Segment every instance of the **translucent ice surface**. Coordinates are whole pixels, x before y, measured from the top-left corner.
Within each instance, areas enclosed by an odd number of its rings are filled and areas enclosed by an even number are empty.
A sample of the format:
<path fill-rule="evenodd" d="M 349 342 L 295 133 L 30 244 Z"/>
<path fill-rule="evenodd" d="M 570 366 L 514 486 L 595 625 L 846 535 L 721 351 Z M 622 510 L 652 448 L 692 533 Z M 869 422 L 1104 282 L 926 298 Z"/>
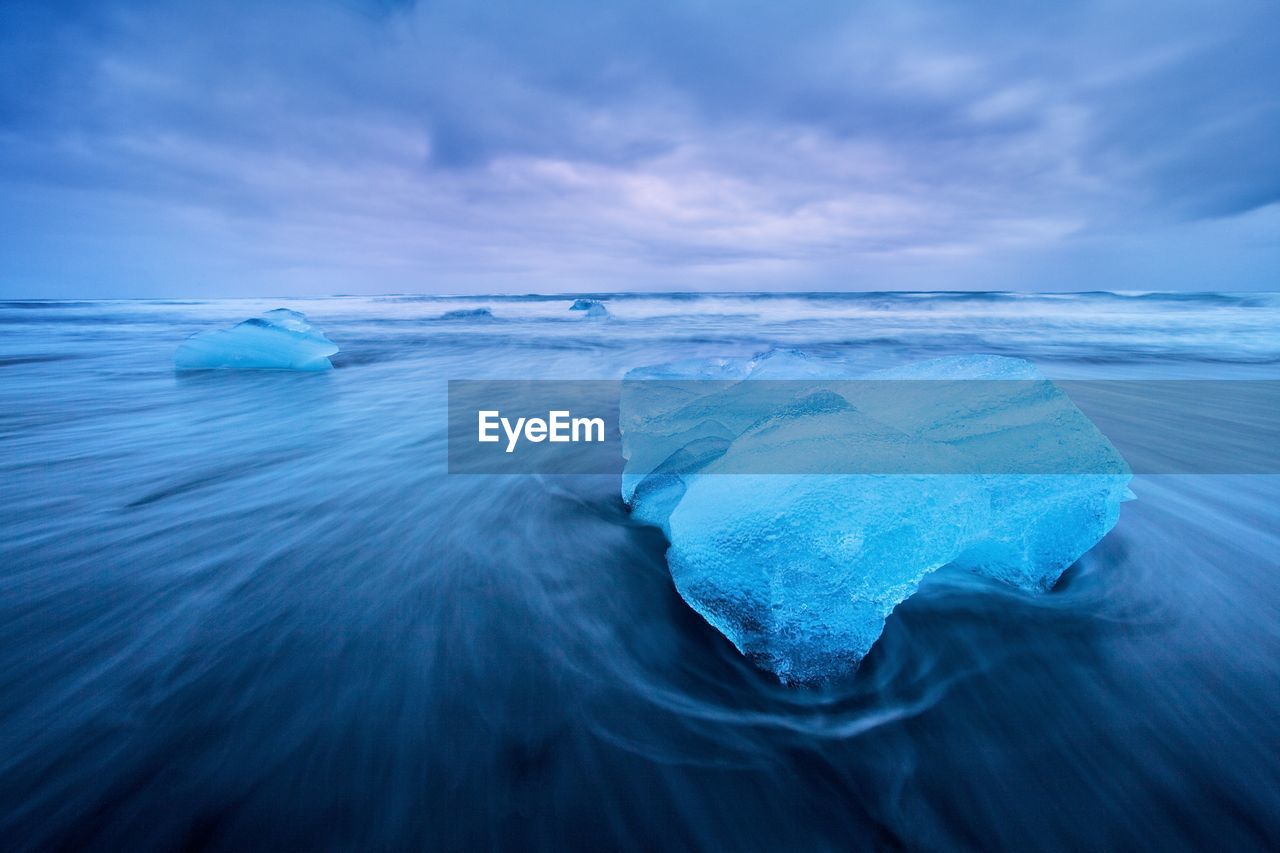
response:
<path fill-rule="evenodd" d="M 622 423 L 627 464 L 622 491 L 637 518 L 662 527 L 671 543 L 667 557 L 679 594 L 744 653 L 788 682 L 819 681 L 852 670 L 879 637 L 889 614 L 933 571 L 951 564 L 1030 590 L 1044 590 L 1115 525 L 1131 474 L 1120 454 L 1073 403 L 1027 361 L 993 356 L 950 357 L 861 377 L 839 365 L 811 360 L 799 353 L 779 352 L 752 359 L 693 362 L 635 371 L 624 384 Z M 841 383 L 854 377 L 884 381 Z"/>
<path fill-rule="evenodd" d="M 304 314 L 282 308 L 269 311 L 260 316 L 246 320 L 229 329 L 215 330 L 198 333 L 181 343 L 174 355 L 175 367 L 184 370 L 215 369 L 277 369 L 307 371 L 331 370 L 329 357 L 339 351 L 339 347 L 308 323 Z"/>

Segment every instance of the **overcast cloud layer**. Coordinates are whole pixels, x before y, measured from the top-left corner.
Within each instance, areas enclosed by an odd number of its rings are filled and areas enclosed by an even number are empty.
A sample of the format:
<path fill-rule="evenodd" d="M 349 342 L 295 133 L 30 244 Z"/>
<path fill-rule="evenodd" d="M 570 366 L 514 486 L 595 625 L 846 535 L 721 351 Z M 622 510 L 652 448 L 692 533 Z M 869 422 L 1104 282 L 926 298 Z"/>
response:
<path fill-rule="evenodd" d="M 591 290 L 876 289 L 1280 289 L 1280 5 L 1272 2 L 1039 4 L 873 3 L 338 2 L 278 3 L 7 2 L 0 4 L 0 293 L 12 296 L 160 296 L 367 292 L 546 292 Z"/>

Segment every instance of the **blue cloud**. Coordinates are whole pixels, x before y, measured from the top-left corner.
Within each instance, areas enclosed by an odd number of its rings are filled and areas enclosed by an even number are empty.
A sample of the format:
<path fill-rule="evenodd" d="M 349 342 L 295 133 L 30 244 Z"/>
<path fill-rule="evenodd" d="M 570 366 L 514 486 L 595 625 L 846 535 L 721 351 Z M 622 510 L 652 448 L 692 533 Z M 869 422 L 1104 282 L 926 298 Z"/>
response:
<path fill-rule="evenodd" d="M 1157 17 L 1144 4 L 1085 3 L 1033 9 L 1020 4 L 844 3 L 413 3 L 367 0 L 302 3 L 170 4 L 140 0 L 51 4 L 12 0 L 0 8 L 0 291 L 13 295 L 700 288 L 1001 287 L 1259 288 L 1280 286 L 1277 241 L 1266 236 L 1280 205 L 1280 9 L 1246 0 L 1168 6 Z"/>

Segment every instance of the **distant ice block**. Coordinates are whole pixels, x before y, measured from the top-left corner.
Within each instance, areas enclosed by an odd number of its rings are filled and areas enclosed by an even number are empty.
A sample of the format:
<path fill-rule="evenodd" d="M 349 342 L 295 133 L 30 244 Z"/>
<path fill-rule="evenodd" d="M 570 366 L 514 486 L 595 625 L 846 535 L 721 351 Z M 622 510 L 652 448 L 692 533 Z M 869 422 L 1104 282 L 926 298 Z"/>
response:
<path fill-rule="evenodd" d="M 321 371 L 331 369 L 330 357 L 339 351 L 339 347 L 308 323 L 303 313 L 282 308 L 269 311 L 260 316 L 246 320 L 229 329 L 207 331 L 195 334 L 180 344 L 174 355 L 175 367 L 184 370 L 217 369 L 276 369 L 306 371 Z"/>
<path fill-rule="evenodd" d="M 496 319 L 489 308 L 479 307 L 481 308 L 452 310 L 444 313 L 439 319 L 444 320 L 491 320 Z"/>
<path fill-rule="evenodd" d="M 820 681 L 852 670 L 880 635 L 887 617 L 932 572 L 950 564 L 1030 590 L 1044 590 L 1115 525 L 1131 474 L 1120 454 L 1066 396 L 1025 360 L 988 356 L 946 358 L 866 377 L 887 380 L 933 379 L 957 381 L 859 383 L 856 399 L 843 398 L 838 378 L 855 378 L 847 368 L 785 352 L 752 359 L 688 363 L 632 372 L 624 384 L 621 419 L 627 463 L 622 492 L 637 518 L 662 527 L 671 543 L 667 559 L 676 587 L 685 600 L 747 655 L 788 682 Z M 838 455 L 842 464 L 872 473 L 834 473 L 831 460 Z M 754 383 L 763 376 L 799 380 L 785 383 Z M 974 384 L 959 380 L 1032 380 Z"/>
<path fill-rule="evenodd" d="M 607 317 L 609 314 L 604 304 L 597 300 L 581 298 L 574 301 L 570 308 L 573 311 L 584 311 L 588 317 Z"/>

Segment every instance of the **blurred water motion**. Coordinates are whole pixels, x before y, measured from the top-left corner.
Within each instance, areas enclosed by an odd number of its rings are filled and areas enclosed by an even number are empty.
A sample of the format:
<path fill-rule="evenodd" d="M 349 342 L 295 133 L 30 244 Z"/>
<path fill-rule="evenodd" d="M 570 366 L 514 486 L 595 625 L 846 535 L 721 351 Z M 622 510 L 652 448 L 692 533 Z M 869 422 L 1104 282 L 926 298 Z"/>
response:
<path fill-rule="evenodd" d="M 618 379 L 628 368 L 683 358 L 746 355 L 777 345 L 880 367 L 942 354 L 992 352 L 1029 358 L 1054 379 L 1280 379 L 1280 298 L 1269 295 L 942 295 L 609 297 L 604 318 L 569 311 L 572 299 L 345 298 L 283 301 L 0 303 L 0 828 L 5 848 L 656 848 L 1260 848 L 1280 845 L 1280 726 L 1273 709 L 1280 690 L 1280 476 L 1138 476 L 1117 528 L 1046 596 L 1029 596 L 970 575 L 942 572 L 900 608 L 855 676 L 823 690 L 788 689 L 751 665 L 678 599 L 666 570 L 662 535 L 627 518 L 615 477 L 476 477 L 445 474 L 445 397 L 448 378 Z M 174 372 L 170 356 L 184 336 L 282 306 L 301 311 L 343 349 L 327 374 Z M 1274 423 L 1275 412 L 1246 411 L 1241 423 Z"/>

